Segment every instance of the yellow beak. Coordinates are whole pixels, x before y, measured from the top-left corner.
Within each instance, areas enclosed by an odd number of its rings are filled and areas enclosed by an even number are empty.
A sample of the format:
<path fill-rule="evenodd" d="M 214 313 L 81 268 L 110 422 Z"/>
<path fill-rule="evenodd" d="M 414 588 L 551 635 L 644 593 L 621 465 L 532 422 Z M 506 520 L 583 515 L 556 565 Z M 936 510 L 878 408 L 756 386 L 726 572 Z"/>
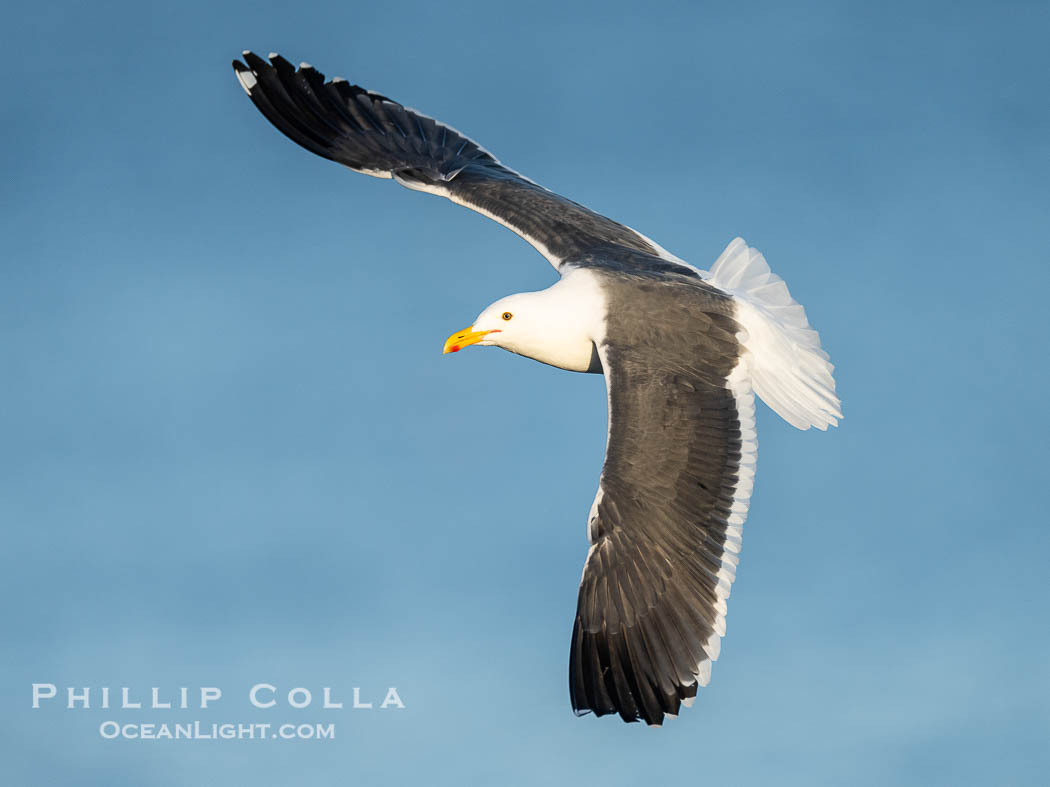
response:
<path fill-rule="evenodd" d="M 499 329 L 480 331 L 474 331 L 472 326 L 450 336 L 444 345 L 443 354 L 454 353 L 466 347 L 477 343 L 490 333 L 499 332 Z"/>

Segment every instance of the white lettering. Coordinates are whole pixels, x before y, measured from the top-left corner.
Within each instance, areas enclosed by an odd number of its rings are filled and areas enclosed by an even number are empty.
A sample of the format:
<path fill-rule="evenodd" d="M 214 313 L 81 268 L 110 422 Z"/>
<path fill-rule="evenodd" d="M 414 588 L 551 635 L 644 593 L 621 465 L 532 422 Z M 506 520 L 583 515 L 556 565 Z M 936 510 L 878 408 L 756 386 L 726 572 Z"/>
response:
<path fill-rule="evenodd" d="M 159 702 L 159 687 L 152 687 L 152 709 L 170 709 L 172 706 L 170 702 Z"/>
<path fill-rule="evenodd" d="M 49 699 L 56 697 L 57 689 L 55 684 L 43 683 L 34 683 L 32 686 L 32 708 L 40 708 L 40 699 Z"/>
<path fill-rule="evenodd" d="M 141 703 L 136 701 L 132 702 L 129 698 L 129 693 L 130 691 L 128 687 L 122 687 L 122 703 L 121 707 L 125 709 L 136 709 L 141 708 Z"/>
<path fill-rule="evenodd" d="M 372 703 L 361 703 L 360 698 L 360 688 L 355 686 L 353 690 L 354 702 L 353 707 L 356 709 L 369 709 L 373 707 Z"/>
<path fill-rule="evenodd" d="M 288 692 L 288 701 L 291 706 L 298 709 L 304 708 L 310 705 L 312 698 L 311 694 L 306 688 L 297 687 Z M 298 702 L 293 698 L 300 694 L 303 696 L 305 700 Z"/>
<path fill-rule="evenodd" d="M 67 708 L 75 708 L 74 702 L 82 702 L 81 708 L 90 708 L 89 700 L 90 690 L 87 686 L 82 689 L 82 693 L 77 693 L 74 687 L 67 687 Z"/>
<path fill-rule="evenodd" d="M 201 687 L 200 692 L 201 702 L 200 707 L 203 709 L 207 709 L 209 701 L 216 701 L 220 699 L 222 695 L 222 693 L 220 689 L 216 687 Z"/>
<path fill-rule="evenodd" d="M 260 702 L 258 698 L 258 691 L 263 690 L 269 691 L 271 695 L 276 691 L 276 687 L 270 684 L 264 683 L 253 685 L 250 691 L 250 700 L 253 706 L 260 708 L 267 708 L 275 706 L 277 701 L 271 698 L 268 702 Z"/>
<path fill-rule="evenodd" d="M 343 708 L 343 702 L 333 702 L 331 696 L 331 687 L 324 687 L 323 692 L 323 708 L 328 709 L 339 709 Z"/>
<path fill-rule="evenodd" d="M 395 687 L 390 687 L 384 700 L 380 707 L 385 708 L 394 703 L 399 708 L 404 709 L 405 706 L 400 697 Z"/>

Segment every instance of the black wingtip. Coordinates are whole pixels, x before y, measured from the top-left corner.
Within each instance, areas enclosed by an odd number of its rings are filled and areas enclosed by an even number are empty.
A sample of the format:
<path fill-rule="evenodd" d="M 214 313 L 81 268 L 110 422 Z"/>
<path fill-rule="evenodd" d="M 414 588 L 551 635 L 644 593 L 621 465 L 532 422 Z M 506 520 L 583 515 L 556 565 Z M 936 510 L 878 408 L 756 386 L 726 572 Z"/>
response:
<path fill-rule="evenodd" d="M 258 82 L 257 78 L 250 67 L 236 59 L 232 61 L 232 65 L 239 82 L 246 93 L 250 96 L 252 95 L 252 89 L 256 86 Z"/>
<path fill-rule="evenodd" d="M 251 50 L 245 50 L 242 55 L 246 64 L 253 70 L 259 71 L 271 68 L 270 64 Z"/>
<path fill-rule="evenodd" d="M 268 58 L 273 66 L 279 69 L 289 70 L 294 71 L 295 69 L 294 65 L 281 56 L 279 53 L 271 52 L 268 57 Z"/>

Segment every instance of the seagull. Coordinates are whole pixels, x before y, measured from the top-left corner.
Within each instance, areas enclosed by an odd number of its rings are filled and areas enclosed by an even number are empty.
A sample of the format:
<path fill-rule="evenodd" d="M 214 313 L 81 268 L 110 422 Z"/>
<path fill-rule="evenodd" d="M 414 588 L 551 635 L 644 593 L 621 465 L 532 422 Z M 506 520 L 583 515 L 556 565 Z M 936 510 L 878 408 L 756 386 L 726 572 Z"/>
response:
<path fill-rule="evenodd" d="M 586 526 L 590 546 L 581 578 L 570 649 L 569 692 L 575 714 L 611 715 L 656 726 L 693 704 L 699 686 L 706 686 L 718 656 L 757 464 L 754 394 L 794 427 L 826 429 L 842 418 L 830 361 L 803 310 L 761 254 L 736 237 L 707 271 L 690 265 L 640 233 L 553 192 L 501 164 L 495 156 L 451 126 L 337 77 L 331 80 L 305 62 L 297 68 L 274 52 L 265 60 L 248 50 L 232 67 L 254 105 L 278 130 L 307 150 L 359 172 L 448 199 L 504 225 L 532 245 L 561 276 L 546 290 L 511 295 L 491 303 L 468 327 L 449 336 L 443 352 L 454 353 L 472 345 L 493 346 L 569 371 L 605 374 L 609 416 L 606 455 Z"/>

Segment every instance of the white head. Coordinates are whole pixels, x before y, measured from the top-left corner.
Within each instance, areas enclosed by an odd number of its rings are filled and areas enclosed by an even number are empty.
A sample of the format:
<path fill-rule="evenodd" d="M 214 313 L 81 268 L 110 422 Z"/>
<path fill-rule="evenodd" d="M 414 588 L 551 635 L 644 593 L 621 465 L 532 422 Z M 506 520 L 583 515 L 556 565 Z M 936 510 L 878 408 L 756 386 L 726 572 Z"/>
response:
<path fill-rule="evenodd" d="M 600 341 L 604 331 L 604 299 L 596 287 L 580 281 L 576 276 L 567 276 L 547 290 L 516 294 L 500 299 L 485 309 L 470 327 L 449 337 L 444 348 L 445 353 L 455 352 L 470 345 L 495 346 L 558 367 L 575 371 L 595 371 L 595 342 Z"/>

